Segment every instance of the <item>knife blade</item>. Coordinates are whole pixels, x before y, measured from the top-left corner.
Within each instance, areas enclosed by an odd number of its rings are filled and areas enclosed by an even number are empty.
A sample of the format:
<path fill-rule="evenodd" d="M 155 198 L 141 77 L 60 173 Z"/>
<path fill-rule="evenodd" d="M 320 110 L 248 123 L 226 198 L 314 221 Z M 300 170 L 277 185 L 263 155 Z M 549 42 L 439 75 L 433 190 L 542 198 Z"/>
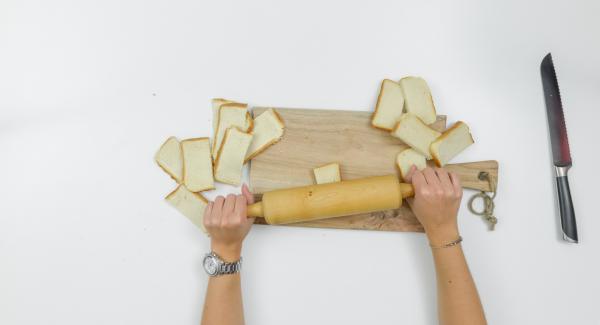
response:
<path fill-rule="evenodd" d="M 559 209 L 563 238 L 566 242 L 578 243 L 578 238 L 575 214 L 570 192 L 568 177 L 568 171 L 572 165 L 572 160 L 570 152 L 565 121 L 558 83 L 551 53 L 548 53 L 542 61 L 540 68 L 545 101 L 554 167 L 555 167 L 557 188 L 559 204 Z"/>

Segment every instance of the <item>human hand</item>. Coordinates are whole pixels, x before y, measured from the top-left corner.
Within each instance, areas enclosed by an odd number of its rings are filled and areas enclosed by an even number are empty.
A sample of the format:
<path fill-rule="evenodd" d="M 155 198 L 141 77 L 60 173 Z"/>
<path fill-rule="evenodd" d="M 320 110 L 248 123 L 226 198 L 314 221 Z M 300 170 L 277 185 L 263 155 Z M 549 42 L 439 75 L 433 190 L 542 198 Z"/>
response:
<path fill-rule="evenodd" d="M 443 168 L 432 168 L 428 167 L 420 171 L 413 165 L 405 178 L 406 181 L 413 184 L 414 188 L 415 196 L 407 200 L 417 218 L 423 226 L 431 244 L 435 246 L 442 245 L 458 238 L 457 214 L 459 209 L 462 196 L 462 188 L 458 176 L 454 173 L 449 173 Z"/>
<path fill-rule="evenodd" d="M 247 205 L 254 203 L 254 199 L 245 183 L 242 187 L 242 195 L 236 195 L 230 194 L 225 198 L 219 195 L 214 201 L 209 203 L 205 210 L 203 222 L 205 227 L 208 232 L 211 239 L 211 247 L 214 252 L 225 260 L 230 262 L 238 260 L 241 255 L 242 243 L 249 231 L 255 219 L 247 217 Z"/>

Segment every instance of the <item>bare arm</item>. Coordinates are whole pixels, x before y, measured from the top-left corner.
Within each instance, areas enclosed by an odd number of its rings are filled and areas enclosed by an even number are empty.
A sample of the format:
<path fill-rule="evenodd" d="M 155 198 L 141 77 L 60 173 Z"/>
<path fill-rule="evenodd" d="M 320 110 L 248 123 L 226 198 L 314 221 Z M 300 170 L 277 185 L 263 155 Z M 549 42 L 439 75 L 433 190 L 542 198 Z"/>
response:
<path fill-rule="evenodd" d="M 459 235 L 457 220 L 457 215 L 462 195 L 462 190 L 458 177 L 453 173 L 448 173 L 442 168 L 427 168 L 420 172 L 413 167 L 407 178 L 407 182 L 412 182 L 415 188 L 415 198 L 408 201 L 415 214 L 424 227 L 431 245 L 437 275 L 438 309 L 440 324 L 445 325 L 473 325 L 487 324 L 483 310 L 474 281 L 469 270 L 460 244 L 443 248 L 439 248 L 458 239 Z"/>
<path fill-rule="evenodd" d="M 227 262 L 233 262 L 240 259 L 243 241 L 255 219 L 247 218 L 246 207 L 253 202 L 253 198 L 245 184 L 242 189 L 243 195 L 228 195 L 226 199 L 221 196 L 217 197 L 214 202 L 209 203 L 204 215 L 204 224 L 211 238 L 211 250 Z M 240 273 L 209 277 L 201 325 L 243 325 L 244 321 Z"/>

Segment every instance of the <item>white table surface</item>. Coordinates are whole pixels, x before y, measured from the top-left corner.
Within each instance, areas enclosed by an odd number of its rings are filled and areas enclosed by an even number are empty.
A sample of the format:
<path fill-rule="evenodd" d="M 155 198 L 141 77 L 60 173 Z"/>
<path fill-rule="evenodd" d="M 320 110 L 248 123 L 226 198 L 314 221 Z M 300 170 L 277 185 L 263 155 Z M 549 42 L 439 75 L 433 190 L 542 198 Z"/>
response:
<path fill-rule="evenodd" d="M 209 240 L 162 199 L 175 185 L 153 162 L 153 154 L 167 136 L 189 137 L 210 136 L 211 97 L 225 97 L 262 106 L 372 110 L 381 79 L 420 75 L 429 81 L 439 113 L 468 122 L 477 142 L 455 161 L 499 160 L 500 185 L 497 201 L 498 230 L 488 233 L 485 223 L 462 208 L 459 219 L 466 253 L 490 324 L 599 324 L 600 250 L 598 207 L 598 147 L 595 136 L 600 118 L 600 80 L 599 3 L 594 1 L 432 1 L 233 1 L 68 1 L 5 0 L 0 5 L 0 324 L 199 324 L 207 279 L 200 265 L 203 254 L 209 250 Z M 255 226 L 244 246 L 243 294 L 247 324 L 437 324 L 434 269 L 423 234 Z M 545 110 L 539 71 L 539 62 L 548 51 L 553 52 L 564 103 L 574 165 L 570 177 L 581 243 L 572 246 L 559 239 Z M 233 190 L 220 186 L 220 194 Z"/>

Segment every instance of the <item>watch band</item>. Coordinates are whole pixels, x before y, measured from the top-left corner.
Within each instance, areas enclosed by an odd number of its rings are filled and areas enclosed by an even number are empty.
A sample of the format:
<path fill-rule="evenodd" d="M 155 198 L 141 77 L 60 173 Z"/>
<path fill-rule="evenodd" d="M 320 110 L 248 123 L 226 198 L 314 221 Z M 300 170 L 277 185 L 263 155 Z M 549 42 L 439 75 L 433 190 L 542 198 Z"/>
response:
<path fill-rule="evenodd" d="M 241 271 L 242 260 L 241 256 L 239 260 L 235 262 L 229 263 L 224 262 L 220 265 L 219 270 L 217 274 L 219 275 L 224 274 L 232 274 L 237 273 Z"/>

